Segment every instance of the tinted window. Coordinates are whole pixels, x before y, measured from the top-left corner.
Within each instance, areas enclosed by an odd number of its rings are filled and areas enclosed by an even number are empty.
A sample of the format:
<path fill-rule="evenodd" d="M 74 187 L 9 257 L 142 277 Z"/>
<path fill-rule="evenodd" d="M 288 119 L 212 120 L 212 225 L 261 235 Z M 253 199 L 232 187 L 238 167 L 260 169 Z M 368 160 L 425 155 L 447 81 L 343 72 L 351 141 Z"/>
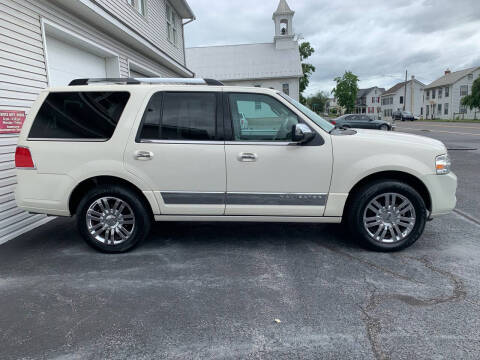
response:
<path fill-rule="evenodd" d="M 63 139 L 88 139 L 107 140 L 112 136 L 130 96 L 128 92 L 63 92 L 59 93 L 50 93 L 42 105 L 34 121 L 28 138 Z"/>
<path fill-rule="evenodd" d="M 140 139 L 145 140 L 183 140 L 202 141 L 215 140 L 216 136 L 216 94 L 212 93 L 158 93 L 153 95 L 148 105 L 144 115 L 142 131 L 141 130 Z"/>
<path fill-rule="evenodd" d="M 229 98 L 234 131 L 235 140 L 248 141 L 290 141 L 292 138 L 292 127 L 298 123 L 298 118 L 291 110 L 272 97 L 260 94 L 230 94 Z"/>

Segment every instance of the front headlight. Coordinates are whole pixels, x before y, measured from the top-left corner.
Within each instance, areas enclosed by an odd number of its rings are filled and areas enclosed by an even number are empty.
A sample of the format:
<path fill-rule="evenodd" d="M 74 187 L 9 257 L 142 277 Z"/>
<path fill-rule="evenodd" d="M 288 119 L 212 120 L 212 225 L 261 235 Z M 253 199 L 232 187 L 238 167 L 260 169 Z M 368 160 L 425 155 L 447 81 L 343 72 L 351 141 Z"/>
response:
<path fill-rule="evenodd" d="M 436 173 L 439 175 L 444 175 L 450 173 L 451 163 L 451 161 L 447 153 L 436 157 Z"/>

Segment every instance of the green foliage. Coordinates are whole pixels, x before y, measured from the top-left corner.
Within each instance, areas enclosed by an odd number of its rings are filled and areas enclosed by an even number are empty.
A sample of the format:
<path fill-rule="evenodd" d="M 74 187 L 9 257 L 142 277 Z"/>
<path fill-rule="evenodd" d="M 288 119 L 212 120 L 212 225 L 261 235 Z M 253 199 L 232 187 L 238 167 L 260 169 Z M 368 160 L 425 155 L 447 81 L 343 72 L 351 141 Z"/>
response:
<path fill-rule="evenodd" d="M 473 82 L 473 84 L 471 94 L 466 96 L 462 98 L 461 103 L 462 105 L 467 106 L 471 109 L 478 108 L 480 109 L 480 77 Z"/>
<path fill-rule="evenodd" d="M 342 107 L 346 107 L 347 113 L 351 113 L 354 111 L 356 99 L 358 91 L 358 84 L 359 78 L 350 71 L 346 71 L 342 77 L 338 77 L 333 80 L 336 82 L 336 87 L 332 91 L 338 103 Z"/>
<path fill-rule="evenodd" d="M 325 110 L 326 104 L 328 100 L 328 94 L 327 94 L 323 92 L 316 93 L 316 94 L 306 98 L 305 103 L 309 108 L 318 113 L 323 113 Z"/>
<path fill-rule="evenodd" d="M 305 90 L 308 86 L 310 82 L 310 78 L 313 73 L 316 69 L 314 65 L 303 62 L 312 55 L 315 51 L 309 42 L 304 42 L 300 44 L 299 48 L 302 65 L 303 76 L 300 80 L 300 89 L 301 99 L 306 100 L 302 95 Z"/>

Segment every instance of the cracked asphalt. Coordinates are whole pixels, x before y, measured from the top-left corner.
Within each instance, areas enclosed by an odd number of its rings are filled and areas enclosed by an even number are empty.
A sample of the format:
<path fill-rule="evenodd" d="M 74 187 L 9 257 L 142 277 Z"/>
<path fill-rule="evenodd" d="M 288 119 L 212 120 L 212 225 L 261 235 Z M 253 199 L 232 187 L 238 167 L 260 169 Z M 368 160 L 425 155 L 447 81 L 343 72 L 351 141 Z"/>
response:
<path fill-rule="evenodd" d="M 178 223 L 156 224 L 148 241 L 132 253 L 111 256 L 97 253 L 85 245 L 77 233 L 72 219 L 57 219 L 0 247 L 0 359 L 344 359 L 478 359 L 480 355 L 480 266 L 479 154 L 479 150 L 451 150 L 454 170 L 460 178 L 458 211 L 428 223 L 423 237 L 412 247 L 399 253 L 383 254 L 362 250 L 340 225 L 304 224 L 246 224 Z M 399 123 L 399 130 L 440 138 L 450 148 L 480 148 L 480 128 L 440 128 L 431 123 Z"/>

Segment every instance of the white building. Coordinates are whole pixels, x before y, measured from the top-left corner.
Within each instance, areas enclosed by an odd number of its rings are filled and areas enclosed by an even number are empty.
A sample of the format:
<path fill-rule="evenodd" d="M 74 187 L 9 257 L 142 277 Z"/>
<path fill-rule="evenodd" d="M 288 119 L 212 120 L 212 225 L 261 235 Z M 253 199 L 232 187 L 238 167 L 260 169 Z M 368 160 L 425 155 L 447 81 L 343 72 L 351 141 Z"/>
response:
<path fill-rule="evenodd" d="M 461 105 L 461 99 L 465 96 L 471 94 L 472 87 L 474 80 L 480 77 L 480 67 L 475 67 L 463 70 L 454 72 L 446 70 L 443 76 L 426 86 L 424 90 L 424 99 L 423 104 L 425 117 L 431 119 L 451 119 L 460 118 L 471 119 L 479 117 L 479 109 L 475 109 L 471 110 L 467 107 Z"/>
<path fill-rule="evenodd" d="M 48 86 L 65 85 L 75 78 L 93 77 L 97 78 L 139 76 L 192 77 L 193 73 L 185 65 L 183 29 L 183 19 L 194 19 L 194 14 L 185 0 L 1 0 L 0 5 L 0 99 L 0 133 L 0 244 L 48 220 L 42 215 L 27 214 L 16 208 L 13 192 L 16 181 L 13 159 L 18 136 L 14 131 L 4 129 L 7 114 L 15 114 L 15 118 L 22 119 L 41 90 Z"/>
<path fill-rule="evenodd" d="M 253 86 L 270 88 L 280 90 L 299 100 L 299 79 L 303 76 L 298 43 L 295 39 L 293 24 L 294 11 L 291 10 L 285 0 L 280 0 L 279 6 L 273 15 L 275 26 L 275 34 L 273 43 L 264 43 L 199 47 L 186 48 L 187 66 L 193 70 L 198 77 L 217 79 L 228 85 Z"/>
<path fill-rule="evenodd" d="M 423 96 L 423 90 L 426 85 L 417 80 L 412 75 L 411 80 L 407 81 L 405 90 L 405 82 L 399 83 L 386 91 L 381 97 L 381 105 L 383 117 L 387 119 L 391 118 L 394 111 L 401 110 L 409 111 L 416 116 L 422 116 Z"/>
<path fill-rule="evenodd" d="M 379 119 L 381 116 L 381 108 L 380 104 L 381 96 L 385 91 L 385 88 L 374 87 L 364 89 L 359 89 L 357 94 L 357 98 L 355 108 L 355 113 L 360 114 L 366 114 L 370 116 L 375 119 Z"/>

